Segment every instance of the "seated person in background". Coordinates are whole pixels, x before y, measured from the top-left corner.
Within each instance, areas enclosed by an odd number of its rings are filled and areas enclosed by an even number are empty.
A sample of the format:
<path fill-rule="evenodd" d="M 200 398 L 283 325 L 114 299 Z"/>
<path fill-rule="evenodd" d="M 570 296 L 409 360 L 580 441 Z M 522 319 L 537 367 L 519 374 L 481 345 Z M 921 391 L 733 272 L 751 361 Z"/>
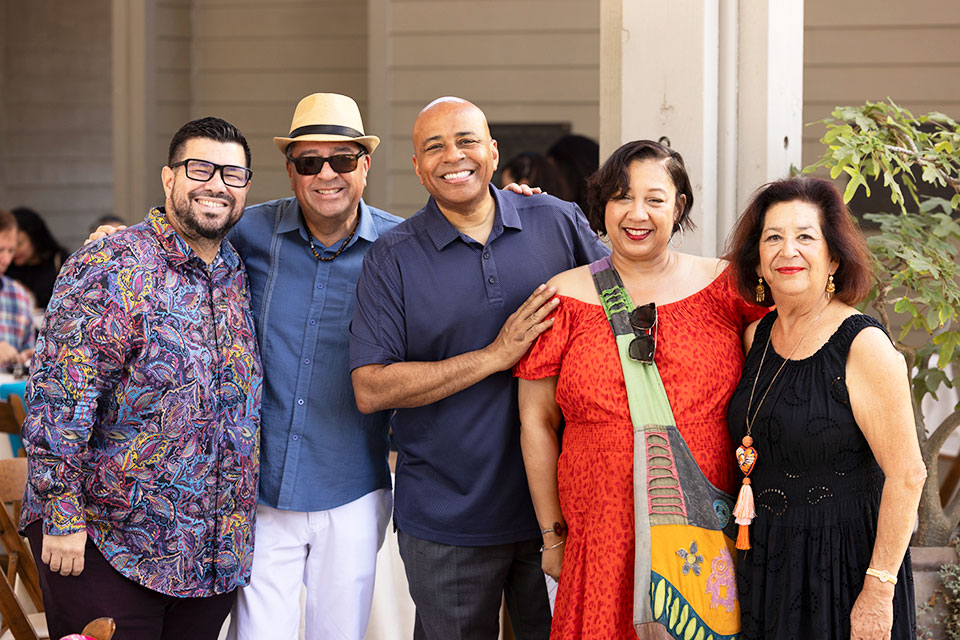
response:
<path fill-rule="evenodd" d="M 33 294 L 38 307 L 45 308 L 49 301 L 55 280 L 65 259 L 69 254 L 53 237 L 43 219 L 36 211 L 23 207 L 11 210 L 19 230 L 16 236 L 16 251 L 13 257 L 13 265 L 9 268 L 7 275 L 23 284 Z"/>
<path fill-rule="evenodd" d="M 119 229 L 126 228 L 127 224 L 125 220 L 116 214 L 108 213 L 97 218 L 89 227 L 89 233 L 92 234 L 96 232 L 99 227 L 106 225 L 119 228 Z"/>
<path fill-rule="evenodd" d="M 35 338 L 31 312 L 34 305 L 32 296 L 22 285 L 4 274 L 12 261 L 17 245 L 18 226 L 16 218 L 9 212 L 0 210 L 0 365 L 5 366 L 23 363 L 32 356 Z"/>
<path fill-rule="evenodd" d="M 505 164 L 501 171 L 501 187 L 513 183 L 541 188 L 543 192 L 568 201 L 573 200 L 573 193 L 565 184 L 557 168 L 547 160 L 545 156 L 535 152 L 524 152 L 515 156 Z"/>

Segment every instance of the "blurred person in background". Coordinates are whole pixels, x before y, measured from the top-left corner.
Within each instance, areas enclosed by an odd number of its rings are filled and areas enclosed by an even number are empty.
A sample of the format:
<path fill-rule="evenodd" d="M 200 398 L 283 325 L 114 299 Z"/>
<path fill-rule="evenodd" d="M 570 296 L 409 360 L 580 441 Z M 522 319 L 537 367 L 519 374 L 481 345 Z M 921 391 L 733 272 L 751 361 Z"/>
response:
<path fill-rule="evenodd" d="M 18 282 L 4 274 L 14 259 L 18 244 L 17 240 L 18 232 L 17 220 L 12 213 L 0 209 L 0 365 L 5 366 L 21 364 L 27 361 L 33 353 L 35 338 L 31 313 L 33 306 L 33 298 L 27 289 Z"/>
<path fill-rule="evenodd" d="M 98 228 L 104 225 L 108 225 L 112 227 L 121 227 L 126 228 L 126 221 L 116 214 L 109 213 L 99 216 L 89 227 L 89 233 L 94 234 L 98 229 Z"/>
<path fill-rule="evenodd" d="M 591 139 L 581 135 L 569 134 L 556 141 L 547 152 L 547 158 L 558 170 L 568 192 L 561 198 L 576 202 L 582 211 L 587 212 L 587 180 L 599 167 L 599 145 Z"/>
<path fill-rule="evenodd" d="M 556 166 L 549 162 L 546 157 L 538 153 L 528 151 L 516 155 L 504 165 L 501 171 L 501 187 L 513 183 L 535 187 L 540 187 L 543 192 L 553 195 L 563 200 L 572 200 L 573 193 L 567 186 Z"/>
<path fill-rule="evenodd" d="M 16 250 L 13 256 L 13 263 L 7 271 L 8 276 L 19 281 L 32 293 L 38 307 L 45 308 L 49 302 L 55 280 L 65 259 L 69 254 L 53 237 L 42 217 L 34 210 L 23 206 L 12 210 L 18 227 L 16 238 Z"/>

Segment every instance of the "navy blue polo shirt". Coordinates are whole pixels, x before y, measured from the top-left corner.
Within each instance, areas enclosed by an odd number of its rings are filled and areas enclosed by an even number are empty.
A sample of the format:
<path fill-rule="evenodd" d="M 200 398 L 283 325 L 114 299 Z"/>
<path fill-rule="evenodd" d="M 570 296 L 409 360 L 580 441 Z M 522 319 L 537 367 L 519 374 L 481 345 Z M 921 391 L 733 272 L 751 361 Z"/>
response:
<path fill-rule="evenodd" d="M 558 273 L 609 254 L 576 206 L 547 195 L 527 197 L 490 188 L 496 200 L 495 222 L 485 246 L 458 232 L 442 214 L 432 197 L 421 211 L 380 236 L 364 257 L 350 333 L 350 369 L 371 364 L 389 364 L 404 361 L 438 361 L 487 346 L 497 335 L 507 317 L 517 309 L 537 287 Z M 437 543 L 466 546 L 496 545 L 538 538 L 539 532 L 528 489 L 520 447 L 520 428 L 515 381 L 509 370 L 491 376 L 462 391 L 428 406 L 398 410 L 393 423 L 395 441 L 399 452 L 395 488 L 395 524 L 407 534 Z"/>

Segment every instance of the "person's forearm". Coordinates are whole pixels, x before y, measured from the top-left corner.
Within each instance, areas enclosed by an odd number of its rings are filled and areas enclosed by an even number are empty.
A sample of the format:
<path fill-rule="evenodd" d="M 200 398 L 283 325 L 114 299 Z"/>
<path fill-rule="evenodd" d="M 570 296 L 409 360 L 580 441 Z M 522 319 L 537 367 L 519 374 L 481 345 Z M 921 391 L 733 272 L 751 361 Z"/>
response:
<path fill-rule="evenodd" d="M 521 429 L 521 444 L 525 469 L 531 496 L 538 521 L 542 528 L 550 528 L 556 521 L 565 524 L 560 505 L 558 490 L 558 469 L 559 443 L 556 429 L 547 424 L 524 422 Z"/>
<path fill-rule="evenodd" d="M 926 474 L 921 466 L 902 476 L 888 477 L 885 482 L 880 504 L 877 527 L 877 535 L 870 562 L 870 567 L 880 570 L 886 570 L 895 575 L 900 567 L 913 531 L 921 492 Z"/>
<path fill-rule="evenodd" d="M 439 401 L 471 386 L 491 375 L 508 367 L 503 365 L 485 348 L 434 362 L 400 362 L 387 365 L 368 365 L 355 369 L 351 375 L 358 409 L 364 414 L 388 409 L 420 407 Z"/>

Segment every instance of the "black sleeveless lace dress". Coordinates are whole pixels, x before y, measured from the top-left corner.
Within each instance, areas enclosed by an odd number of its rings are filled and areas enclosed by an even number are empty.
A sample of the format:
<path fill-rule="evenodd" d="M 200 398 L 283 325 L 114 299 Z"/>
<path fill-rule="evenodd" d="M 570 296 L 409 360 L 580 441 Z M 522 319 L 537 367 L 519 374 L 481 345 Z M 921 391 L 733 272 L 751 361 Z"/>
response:
<path fill-rule="evenodd" d="M 757 515 L 750 528 L 751 550 L 738 552 L 737 580 L 744 640 L 850 640 L 850 611 L 862 588 L 875 541 L 878 512 L 884 477 L 851 412 L 845 379 L 845 365 L 852 340 L 866 327 L 882 325 L 865 314 L 848 317 L 823 347 L 809 358 L 787 362 L 760 408 L 752 433 L 758 460 L 751 476 Z M 746 432 L 745 420 L 749 397 L 771 326 L 777 314 L 773 311 L 760 322 L 727 415 L 733 440 L 738 446 Z M 894 603 L 893 640 L 916 638 L 913 580 L 908 551 L 898 575 Z M 770 345 L 754 393 L 751 415 L 784 359 Z"/>

